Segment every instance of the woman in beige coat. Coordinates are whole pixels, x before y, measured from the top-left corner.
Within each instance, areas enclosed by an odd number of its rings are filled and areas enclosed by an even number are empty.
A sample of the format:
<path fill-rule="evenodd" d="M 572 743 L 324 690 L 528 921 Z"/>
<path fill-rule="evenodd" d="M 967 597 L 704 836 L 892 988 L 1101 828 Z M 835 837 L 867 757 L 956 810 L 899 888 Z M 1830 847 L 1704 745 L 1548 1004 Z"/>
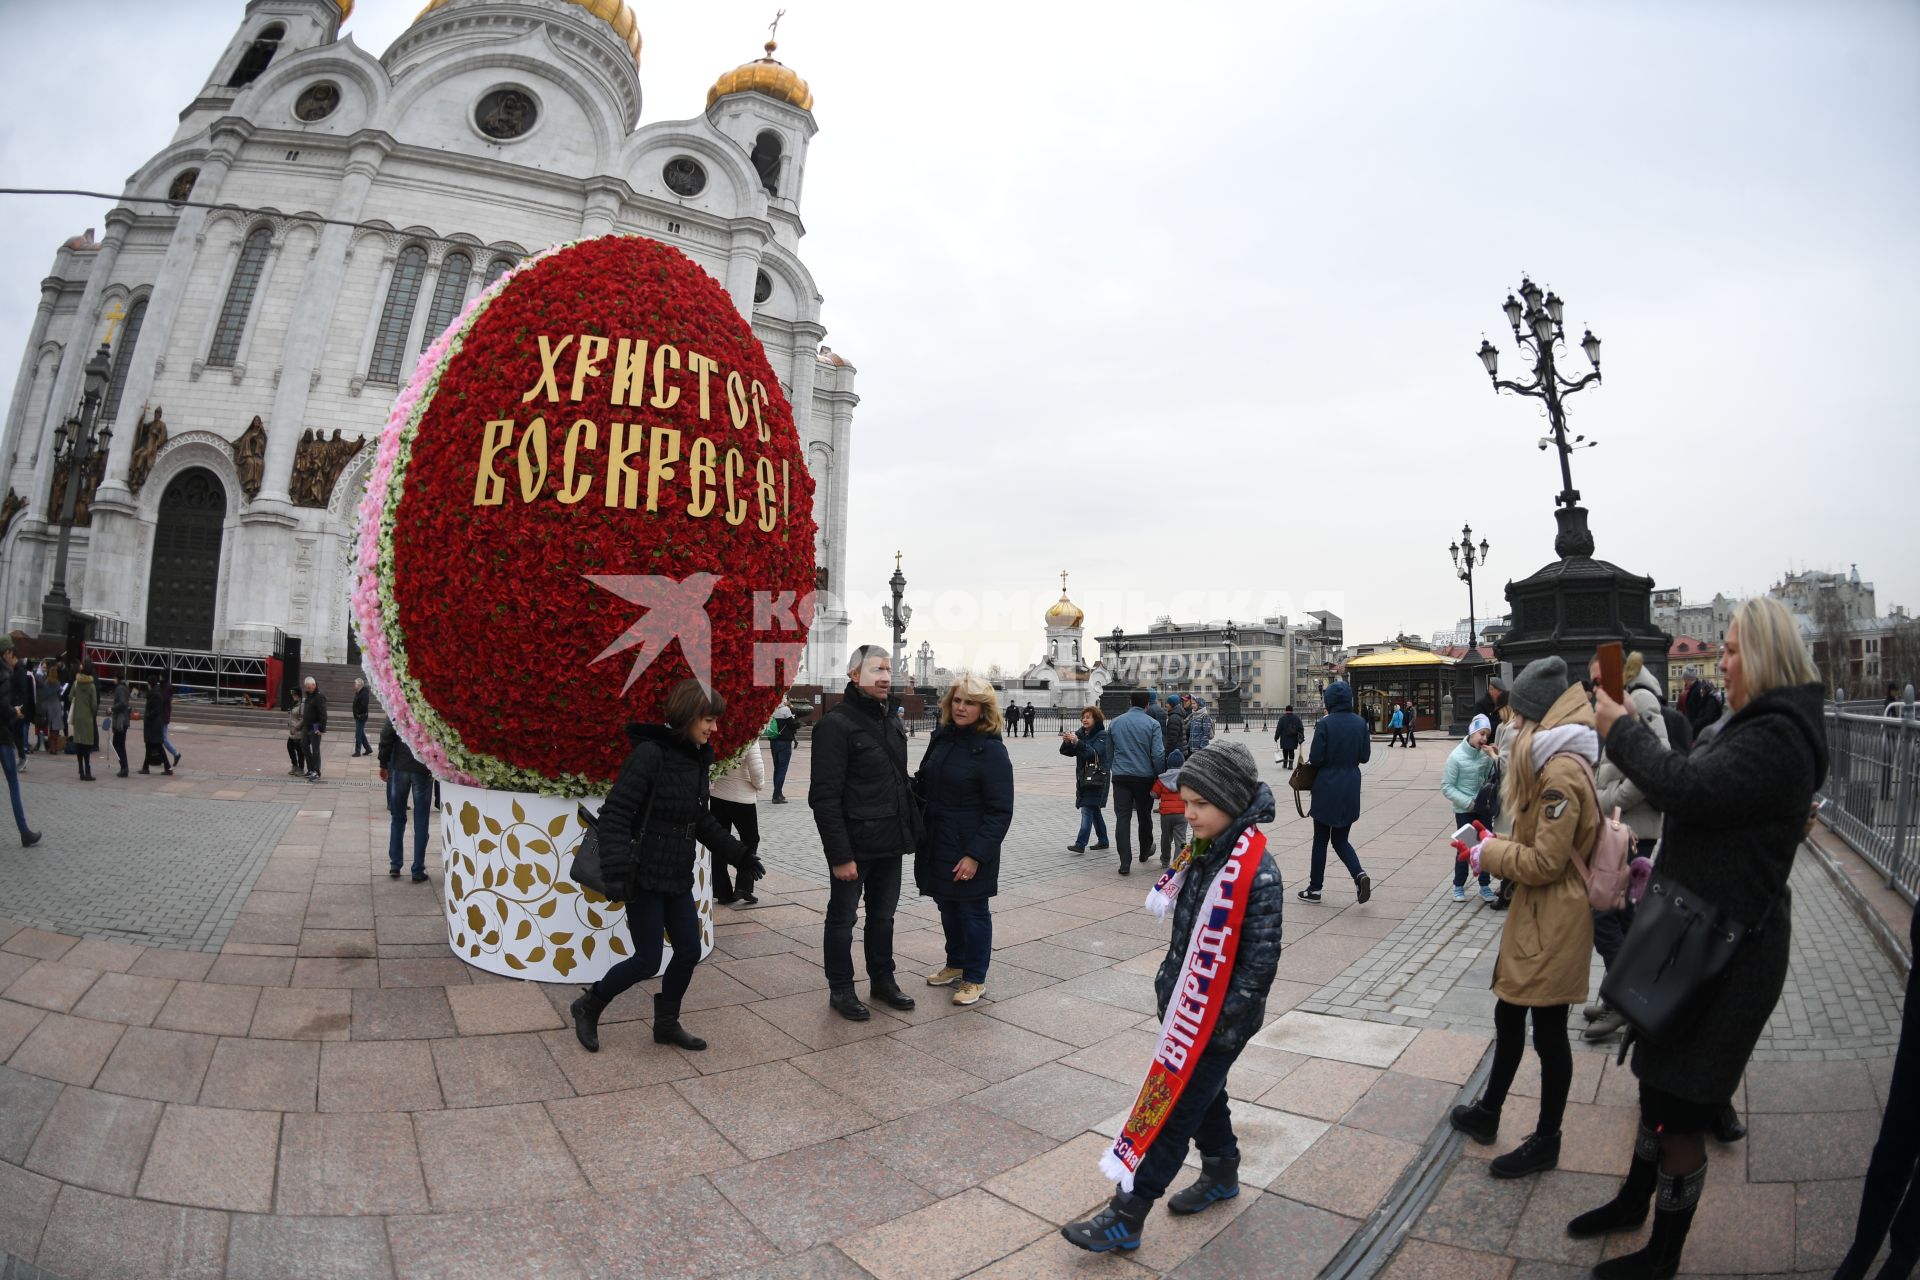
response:
<path fill-rule="evenodd" d="M 1567 1033 L 1568 1007 L 1585 1001 L 1593 932 L 1583 877 L 1573 857 L 1588 858 L 1598 837 L 1599 813 L 1588 770 L 1599 755 L 1594 716 L 1583 686 L 1569 686 L 1565 661 L 1555 656 L 1531 663 L 1515 680 L 1508 697 L 1518 731 L 1502 789 L 1502 810 L 1513 818 L 1511 837 L 1493 836 L 1468 852 L 1471 872 L 1486 870 L 1515 884 L 1513 901 L 1505 917 L 1494 975 L 1496 1043 L 1491 1076 L 1480 1100 L 1452 1111 L 1452 1125 L 1483 1145 L 1496 1140 L 1503 1104 L 1523 1056 L 1529 1017 L 1541 1066 L 1540 1117 L 1535 1129 L 1516 1149 L 1493 1160 L 1489 1171 L 1496 1177 L 1515 1177 L 1556 1167 L 1560 1149 L 1560 1127 L 1571 1082 L 1572 1060 Z"/>

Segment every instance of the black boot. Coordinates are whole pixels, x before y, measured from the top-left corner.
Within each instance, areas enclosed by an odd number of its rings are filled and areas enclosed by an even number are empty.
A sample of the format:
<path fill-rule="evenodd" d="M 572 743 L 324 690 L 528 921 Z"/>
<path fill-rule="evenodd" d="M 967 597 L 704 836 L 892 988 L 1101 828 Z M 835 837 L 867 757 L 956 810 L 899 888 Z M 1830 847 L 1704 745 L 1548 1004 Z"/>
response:
<path fill-rule="evenodd" d="M 869 1009 L 852 990 L 830 992 L 830 1007 L 849 1021 L 862 1022 L 870 1020 L 871 1014 Z"/>
<path fill-rule="evenodd" d="M 1489 1145 L 1497 1139 L 1501 1110 L 1486 1105 L 1484 1099 L 1478 1099 L 1471 1105 L 1455 1106 L 1450 1113 L 1451 1126 L 1481 1145 Z"/>
<path fill-rule="evenodd" d="M 897 1010 L 910 1011 L 917 1007 L 913 997 L 903 992 L 892 978 L 874 980 L 870 982 L 870 995 L 875 1000 Z"/>
<path fill-rule="evenodd" d="M 1556 1168 L 1561 1150 L 1561 1133 L 1557 1130 L 1550 1133 L 1535 1132 L 1528 1135 L 1516 1149 L 1492 1160 L 1489 1167 L 1490 1175 L 1497 1178 L 1515 1178 Z"/>
<path fill-rule="evenodd" d="M 1240 1190 L 1237 1175 L 1239 1157 L 1202 1157 L 1200 1177 L 1196 1182 L 1171 1197 L 1167 1204 L 1168 1211 L 1178 1215 L 1187 1215 L 1197 1213 L 1221 1201 L 1236 1197 Z"/>
<path fill-rule="evenodd" d="M 596 988 L 589 986 L 570 1006 L 576 1036 L 583 1048 L 590 1052 L 599 1052 L 599 1042 L 597 1033 L 599 1017 L 610 1001 L 596 993 Z M 396 876 L 400 873 L 396 869 L 391 873 Z"/>
<path fill-rule="evenodd" d="M 1136 1250 L 1141 1244 L 1144 1221 L 1152 1202 L 1123 1192 L 1114 1196 L 1107 1205 L 1089 1219 L 1067 1224 L 1061 1228 L 1061 1235 L 1069 1242 L 1085 1250 L 1102 1253 L 1117 1249 Z"/>
<path fill-rule="evenodd" d="M 1660 1147 L 1658 1136 L 1643 1121 L 1636 1135 L 1634 1153 L 1627 1176 L 1613 1199 L 1597 1209 L 1581 1214 L 1569 1222 L 1566 1232 L 1574 1238 L 1587 1238 L 1636 1228 L 1646 1220 L 1656 1184 Z"/>
<path fill-rule="evenodd" d="M 701 1051 L 707 1049 L 707 1042 L 686 1031 L 679 1022 L 680 1002 L 657 993 L 654 998 L 655 1014 L 652 1035 L 656 1043 L 671 1044 L 688 1051 Z"/>
<path fill-rule="evenodd" d="M 1658 1190 L 1650 1239 L 1644 1248 L 1631 1254 L 1598 1263 L 1591 1274 L 1599 1280 L 1669 1280 L 1677 1274 L 1683 1249 L 1706 1177 L 1705 1161 L 1694 1172 L 1676 1177 L 1662 1173 L 1657 1175 Z"/>
<path fill-rule="evenodd" d="M 1722 1108 L 1715 1119 L 1713 1133 L 1715 1140 L 1723 1144 L 1730 1144 L 1744 1139 L 1747 1134 L 1747 1128 L 1741 1120 L 1737 1111 L 1729 1100 Z"/>

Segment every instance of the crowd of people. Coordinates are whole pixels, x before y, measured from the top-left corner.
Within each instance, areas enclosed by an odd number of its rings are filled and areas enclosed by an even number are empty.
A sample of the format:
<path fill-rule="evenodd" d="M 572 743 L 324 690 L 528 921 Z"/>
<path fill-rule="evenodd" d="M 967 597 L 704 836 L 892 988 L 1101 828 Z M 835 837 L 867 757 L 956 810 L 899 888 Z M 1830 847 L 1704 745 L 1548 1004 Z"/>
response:
<path fill-rule="evenodd" d="M 1595 1266 L 1603 1280 L 1674 1276 L 1706 1181 L 1709 1137 L 1725 1144 L 1745 1135 L 1732 1100 L 1785 981 L 1791 938 L 1789 873 L 1826 768 L 1821 687 L 1790 614 L 1764 597 L 1740 606 L 1724 644 L 1725 703 L 1700 680 L 1673 706 L 1644 663 L 1627 661 L 1618 698 L 1608 692 L 1597 660 L 1579 680 L 1557 656 L 1490 683 L 1445 764 L 1441 788 L 1457 830 L 1452 896 L 1503 910 L 1492 982 L 1494 1059 L 1483 1090 L 1449 1118 L 1471 1141 L 1493 1144 L 1530 1038 L 1541 1071 L 1537 1114 L 1524 1138 L 1488 1163 L 1490 1177 L 1519 1178 L 1557 1167 L 1573 1070 L 1569 1014 L 1582 1005 L 1589 1041 L 1622 1036 L 1639 1084 L 1640 1129 L 1615 1197 L 1566 1224 L 1574 1238 L 1632 1231 L 1653 1219 L 1643 1243 Z M 1163 1033 L 1140 1104 L 1102 1163 L 1117 1192 L 1095 1215 L 1061 1228 L 1069 1242 L 1094 1252 L 1138 1248 L 1148 1214 L 1195 1145 L 1201 1172 L 1166 1208 L 1192 1214 L 1239 1194 L 1239 1153 L 1228 1104 L 1232 1066 L 1259 1026 L 1281 948 L 1282 886 L 1260 826 L 1274 819 L 1273 795 L 1240 742 L 1215 736 L 1204 700 L 1139 691 L 1112 721 L 1090 706 L 1060 737 L 1081 815 L 1072 853 L 1110 848 L 1103 809 L 1113 801 L 1119 874 L 1159 852 L 1162 868 L 1145 906 L 1171 926 L 1155 986 Z M 917 1005 L 900 983 L 892 936 L 908 858 L 915 890 L 936 904 L 945 940 L 944 963 L 924 980 L 964 1007 L 986 993 L 993 952 L 993 911 L 1016 798 L 1008 747 L 1017 719 L 987 680 L 963 675 L 940 696 L 938 721 L 915 768 L 901 720 L 886 711 L 893 678 L 884 648 L 856 649 L 843 696 L 815 725 L 808 800 L 825 854 L 830 884 L 822 941 L 828 1006 L 849 1021 L 870 1020 L 869 1000 L 903 1012 Z M 687 680 L 670 696 L 662 724 L 628 726 L 634 749 L 602 813 L 601 840 L 629 893 L 634 952 L 573 1003 L 575 1032 L 592 1051 L 606 1003 L 660 967 L 663 935 L 674 950 L 655 999 L 654 1040 L 698 1051 L 705 1044 L 679 1023 L 680 1002 L 700 953 L 692 878 L 696 842 L 713 850 L 717 897 L 747 902 L 761 874 L 754 803 L 768 776 L 758 741 L 708 788 L 709 740 L 726 706 L 719 695 Z M 1634 904 L 1649 892 L 1664 910 L 1684 895 L 1739 940 L 1718 980 L 1702 978 L 1683 1022 L 1641 1035 L 1634 1010 L 1588 999 L 1591 955 L 1607 968 L 1635 962 Z M 1364 904 L 1372 886 L 1352 842 L 1372 738 L 1345 681 L 1334 682 L 1312 732 L 1289 707 L 1275 730 L 1275 763 L 1295 769 L 1294 784 L 1312 795 L 1313 844 L 1302 901 L 1321 902 L 1327 849 L 1335 850 Z M 1917 1240 L 1911 1107 L 1889 1106 L 1845 1276 L 1861 1276 L 1891 1230 L 1898 1260 Z M 794 719 L 789 711 L 763 733 L 775 749 L 774 802 L 779 803 Z M 1920 1076 L 1920 1046 L 1907 1026 L 1895 1079 Z M 863 915 L 864 1000 L 857 982 L 852 936 Z"/>
<path fill-rule="evenodd" d="M 129 777 L 127 742 L 136 698 L 141 703 L 146 751 L 140 771 L 147 774 L 155 763 L 170 775 L 182 757 L 168 739 L 173 697 L 171 684 L 165 679 L 148 684 L 117 679 L 107 691 L 92 659 L 70 664 L 49 656 L 37 663 L 23 660 L 10 636 L 0 635 L 0 663 L 4 663 L 3 689 L 4 725 L 0 725 L 0 770 L 4 770 L 14 817 L 24 847 L 31 847 L 43 837 L 27 823 L 19 776 L 28 770 L 27 759 L 32 754 L 72 754 L 80 782 L 94 782 L 93 758 L 104 740 L 112 746 L 118 762 L 117 778 Z"/>

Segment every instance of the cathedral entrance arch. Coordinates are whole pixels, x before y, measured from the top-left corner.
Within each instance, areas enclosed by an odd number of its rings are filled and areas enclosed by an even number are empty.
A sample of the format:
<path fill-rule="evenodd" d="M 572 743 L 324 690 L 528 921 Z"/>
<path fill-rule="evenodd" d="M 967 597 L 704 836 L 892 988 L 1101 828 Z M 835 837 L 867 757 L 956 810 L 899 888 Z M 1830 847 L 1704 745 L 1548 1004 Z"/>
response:
<path fill-rule="evenodd" d="M 168 483 L 158 507 L 148 588 L 146 644 L 156 647 L 199 650 L 212 650 L 221 546 L 227 501 L 224 485 L 211 471 L 196 466 L 181 472 Z"/>

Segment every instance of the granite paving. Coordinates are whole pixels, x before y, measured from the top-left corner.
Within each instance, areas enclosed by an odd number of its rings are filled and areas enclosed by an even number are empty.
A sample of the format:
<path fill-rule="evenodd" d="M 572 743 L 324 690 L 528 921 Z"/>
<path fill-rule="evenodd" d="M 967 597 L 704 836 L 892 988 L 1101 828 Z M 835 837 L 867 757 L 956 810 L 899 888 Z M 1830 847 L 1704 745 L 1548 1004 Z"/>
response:
<path fill-rule="evenodd" d="M 716 908 L 716 943 L 685 1002 L 684 1021 L 712 1044 L 703 1054 L 653 1044 L 646 987 L 609 1009 L 598 1055 L 580 1050 L 563 1015 L 574 990 L 483 974 L 448 954 L 439 913 L 439 835 L 430 844 L 428 886 L 385 877 L 386 813 L 371 761 L 336 758 L 320 786 L 285 778 L 272 725 L 258 729 L 179 726 L 188 764 L 173 778 L 105 779 L 83 792 L 63 770 L 29 770 L 24 801 L 48 842 L 0 871 L 0 1239 L 7 1276 L 86 1277 L 817 1277 L 1459 1276 L 1516 1279 L 1570 1275 L 1632 1241 L 1570 1242 L 1564 1218 L 1610 1195 L 1634 1123 L 1632 1075 L 1580 1044 L 1560 1170 L 1514 1183 L 1488 1178 L 1485 1149 L 1443 1138 L 1445 1110 L 1463 1097 L 1487 1053 L 1499 916 L 1447 894 L 1449 815 L 1436 787 L 1446 744 L 1375 751 L 1355 838 L 1375 888 L 1363 906 L 1335 865 L 1323 904 L 1287 903 L 1286 948 L 1262 1029 L 1234 1068 L 1233 1112 L 1242 1147 L 1242 1196 L 1190 1219 L 1154 1213 L 1143 1249 L 1124 1258 L 1082 1255 L 1056 1233 L 1112 1192 L 1096 1167 L 1138 1089 L 1156 1030 L 1153 984 L 1166 930 L 1139 908 L 1153 866 L 1121 879 L 1113 850 L 1073 854 L 1072 770 L 1045 734 L 1013 742 L 1018 805 L 995 909 L 996 951 L 984 1000 L 963 1010 L 918 980 L 944 959 L 936 911 L 907 888 L 896 930 L 901 979 L 920 1006 L 853 1025 L 826 1009 L 819 945 L 827 881 L 805 796 L 809 753 L 797 751 L 786 806 L 760 806 L 766 878 L 759 906 Z M 1738 1098 L 1752 1131 L 1744 1146 L 1718 1147 L 1686 1274 L 1784 1274 L 1829 1270 L 1844 1247 L 1885 1096 L 1902 982 L 1820 862 L 1796 867 L 1792 977 Z M 1311 829 L 1286 809 L 1268 833 L 1289 891 L 1305 878 Z M 1530 1061 L 1517 1078 L 1501 1141 L 1517 1141 L 1529 1122 L 1539 1074 Z M 1260 737 L 1247 736 L 1270 784 L 1283 781 Z M 138 857 L 140 877 L 105 875 Z"/>

